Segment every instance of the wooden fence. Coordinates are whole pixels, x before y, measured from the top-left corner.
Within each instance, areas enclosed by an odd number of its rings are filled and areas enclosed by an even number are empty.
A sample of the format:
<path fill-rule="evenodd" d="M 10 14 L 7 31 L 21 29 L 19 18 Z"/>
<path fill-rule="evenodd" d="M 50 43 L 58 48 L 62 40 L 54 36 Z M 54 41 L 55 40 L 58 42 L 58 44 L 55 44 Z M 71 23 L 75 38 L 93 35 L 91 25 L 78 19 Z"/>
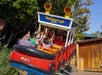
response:
<path fill-rule="evenodd" d="M 83 41 L 77 42 L 76 54 L 77 64 L 77 70 L 80 71 L 84 70 L 87 71 L 98 71 L 102 72 L 102 38 L 94 38 L 96 39 L 92 39 Z"/>

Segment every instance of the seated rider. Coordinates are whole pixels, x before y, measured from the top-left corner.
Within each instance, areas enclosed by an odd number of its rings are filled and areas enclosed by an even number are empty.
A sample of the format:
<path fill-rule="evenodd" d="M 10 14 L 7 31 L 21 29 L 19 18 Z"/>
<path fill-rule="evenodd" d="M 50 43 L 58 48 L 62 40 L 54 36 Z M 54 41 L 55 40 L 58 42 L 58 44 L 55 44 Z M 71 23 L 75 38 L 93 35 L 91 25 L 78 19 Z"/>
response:
<path fill-rule="evenodd" d="M 47 49 L 51 47 L 52 43 L 50 42 L 48 37 L 45 37 L 43 40 L 42 45 L 43 43 L 43 48 Z"/>
<path fill-rule="evenodd" d="M 34 47 L 34 46 L 29 40 L 30 38 L 30 34 L 29 33 L 27 34 L 21 39 L 20 39 L 18 43 L 21 45 L 29 46 L 30 47 Z"/>
<path fill-rule="evenodd" d="M 37 33 L 34 33 L 32 37 L 30 38 L 30 42 L 35 46 L 37 44 L 36 39 Z"/>
<path fill-rule="evenodd" d="M 41 34 L 38 30 L 38 32 L 35 32 L 36 36 L 35 39 L 36 37 L 36 45 L 37 43 L 38 45 L 41 40 Z"/>
<path fill-rule="evenodd" d="M 41 39 L 40 39 L 43 43 L 44 38 L 47 36 L 48 32 L 48 28 L 46 27 L 42 33 L 41 31 Z"/>
<path fill-rule="evenodd" d="M 53 44 L 54 33 L 53 36 L 50 38 L 49 38 L 46 36 L 43 40 L 42 45 L 43 43 L 43 48 L 47 49 L 50 48 Z"/>

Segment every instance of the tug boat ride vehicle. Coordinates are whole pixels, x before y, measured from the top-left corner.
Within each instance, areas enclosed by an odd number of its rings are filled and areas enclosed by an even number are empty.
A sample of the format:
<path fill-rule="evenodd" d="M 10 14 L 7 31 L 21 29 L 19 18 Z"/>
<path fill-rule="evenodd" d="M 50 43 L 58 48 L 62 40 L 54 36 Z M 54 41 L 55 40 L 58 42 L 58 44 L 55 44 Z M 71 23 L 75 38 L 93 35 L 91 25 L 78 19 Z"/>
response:
<path fill-rule="evenodd" d="M 42 46 L 39 48 L 35 48 L 22 45 L 17 44 L 15 45 L 13 50 L 11 54 L 9 59 L 10 65 L 14 66 L 15 67 L 26 71 L 29 72 L 37 74 L 38 72 L 38 75 L 43 75 L 42 73 L 46 74 L 47 75 L 52 74 L 52 75 L 60 70 L 60 68 L 64 67 L 67 63 L 69 58 L 75 50 L 75 43 L 73 39 L 74 33 L 73 25 L 72 22 L 73 24 L 73 19 L 69 18 L 62 17 L 54 15 L 42 13 L 43 12 L 38 12 L 38 18 L 39 26 L 39 30 L 41 30 L 41 27 L 46 26 L 50 28 L 56 28 L 55 30 L 59 29 L 65 32 L 66 33 L 62 33 L 65 34 L 64 41 L 59 41 L 55 40 L 57 39 L 57 36 L 53 42 L 52 46 L 46 49 Z M 60 43 L 58 45 L 57 41 L 58 42 Z M 57 34 L 56 32 L 55 34 Z"/>

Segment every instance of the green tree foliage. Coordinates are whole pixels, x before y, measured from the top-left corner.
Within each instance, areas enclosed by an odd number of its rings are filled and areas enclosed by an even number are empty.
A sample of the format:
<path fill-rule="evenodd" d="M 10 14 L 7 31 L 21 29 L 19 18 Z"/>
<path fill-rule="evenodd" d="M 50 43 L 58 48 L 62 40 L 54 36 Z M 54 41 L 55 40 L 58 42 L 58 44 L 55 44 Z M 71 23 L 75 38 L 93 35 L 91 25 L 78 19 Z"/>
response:
<path fill-rule="evenodd" d="M 12 51 L 8 49 L 6 45 L 5 45 L 1 51 L 0 49 L 0 75 L 19 75 L 20 71 L 20 70 L 11 66 L 10 67 L 9 60 L 9 56 L 11 52 Z"/>
<path fill-rule="evenodd" d="M 83 31 L 84 32 L 86 31 L 89 30 L 89 26 L 90 24 L 89 20 L 90 16 L 90 8 L 89 10 L 88 6 L 94 3 L 90 0 L 78 0 L 78 3 L 77 1 L 73 8 L 72 16 L 74 19 L 78 24 L 78 28 L 76 30 L 75 34 L 75 38 L 76 40 L 80 40 L 84 39 Z"/>
<path fill-rule="evenodd" d="M 99 38 L 102 38 L 102 31 L 101 31 L 96 31 L 91 34 Z M 101 26 L 101 30 L 102 30 L 102 24 Z"/>
<path fill-rule="evenodd" d="M 102 38 L 102 32 L 98 31 L 95 32 L 91 34 L 99 38 Z"/>
<path fill-rule="evenodd" d="M 29 18 L 30 20 L 33 16 L 34 19 L 35 15 L 35 14 L 38 8 L 37 9 L 37 4 L 36 0 L 12 0 L 14 1 L 10 0 L 1 0 L 0 3 L 0 9 L 1 7 L 0 13 L 0 17 L 2 17 L 8 20 L 6 21 L 9 21 L 9 19 L 16 19 L 16 18 L 26 22 L 27 20 L 28 22 L 26 23 L 29 23 Z"/>
<path fill-rule="evenodd" d="M 21 34 L 24 35 L 21 33 L 29 30 L 32 28 L 33 28 L 33 31 L 36 27 L 36 25 L 34 25 L 37 17 L 37 9 L 38 11 L 37 1 L 35 0 L 0 0 L 0 18 L 2 18 L 6 20 L 6 25 L 7 23 L 6 27 L 5 34 L 3 33 L 6 37 L 4 38 L 4 42 L 5 40 L 7 44 L 8 44 L 18 36 Z"/>

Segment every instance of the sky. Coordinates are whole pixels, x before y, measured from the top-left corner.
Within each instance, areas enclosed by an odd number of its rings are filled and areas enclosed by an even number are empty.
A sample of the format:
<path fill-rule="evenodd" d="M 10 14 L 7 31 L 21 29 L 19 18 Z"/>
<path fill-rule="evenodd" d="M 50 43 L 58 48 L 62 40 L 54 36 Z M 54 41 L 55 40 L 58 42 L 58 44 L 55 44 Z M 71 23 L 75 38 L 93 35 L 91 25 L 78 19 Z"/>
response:
<path fill-rule="evenodd" d="M 91 14 L 90 18 L 89 22 L 90 20 L 90 29 L 87 31 L 85 32 L 90 34 L 96 32 L 94 31 L 98 31 L 102 32 L 101 26 L 102 24 L 102 0 L 91 0 L 95 3 L 93 5 L 89 6 L 89 8 L 91 12 L 90 14 Z"/>

